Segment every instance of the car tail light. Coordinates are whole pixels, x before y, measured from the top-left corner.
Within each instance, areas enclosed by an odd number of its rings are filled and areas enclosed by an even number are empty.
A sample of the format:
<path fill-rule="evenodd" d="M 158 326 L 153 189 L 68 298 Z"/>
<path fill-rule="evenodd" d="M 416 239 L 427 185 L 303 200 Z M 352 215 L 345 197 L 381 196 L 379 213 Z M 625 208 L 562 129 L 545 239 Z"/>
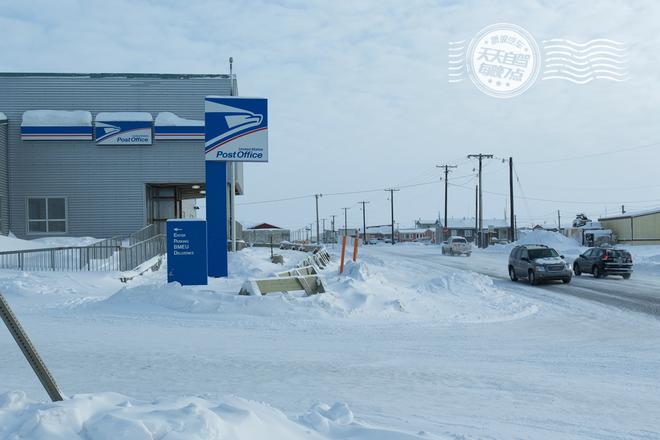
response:
<path fill-rule="evenodd" d="M 607 261 L 609 259 L 609 255 L 608 251 L 605 251 L 602 257 L 603 262 L 604 261 Z"/>

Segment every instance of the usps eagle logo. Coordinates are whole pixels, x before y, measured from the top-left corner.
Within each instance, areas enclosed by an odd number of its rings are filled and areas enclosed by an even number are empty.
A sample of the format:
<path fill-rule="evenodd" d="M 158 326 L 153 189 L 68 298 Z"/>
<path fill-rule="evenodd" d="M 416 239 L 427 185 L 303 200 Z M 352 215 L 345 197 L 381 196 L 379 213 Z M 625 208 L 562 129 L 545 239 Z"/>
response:
<path fill-rule="evenodd" d="M 206 134 L 205 151 L 207 160 L 250 161 L 267 161 L 267 103 L 265 99 L 259 98 L 215 97 L 207 97 L 206 102 L 206 120 L 205 124 Z"/>

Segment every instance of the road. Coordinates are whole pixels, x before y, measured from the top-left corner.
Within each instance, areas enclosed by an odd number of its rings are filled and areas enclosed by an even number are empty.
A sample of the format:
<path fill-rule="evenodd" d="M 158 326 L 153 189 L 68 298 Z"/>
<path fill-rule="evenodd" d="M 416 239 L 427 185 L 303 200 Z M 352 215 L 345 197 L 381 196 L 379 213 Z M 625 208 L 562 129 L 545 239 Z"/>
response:
<path fill-rule="evenodd" d="M 660 280 L 656 274 L 637 272 L 628 281 L 618 277 L 609 277 L 601 279 L 595 279 L 590 275 L 574 276 L 572 282 L 567 285 L 557 282 L 548 282 L 531 288 L 563 295 L 569 295 L 588 300 L 594 301 L 624 309 L 660 316 Z M 395 245 L 391 248 L 384 246 L 380 249 L 388 253 L 396 254 L 401 258 L 417 259 L 422 258 L 428 261 L 434 261 L 441 265 L 458 269 L 472 271 L 489 276 L 496 279 L 510 281 L 507 270 L 507 254 L 475 250 L 471 257 L 442 255 L 439 248 L 434 246 L 421 246 L 415 251 L 408 248 L 405 253 L 398 253 Z M 517 282 L 524 284 L 525 280 Z"/>

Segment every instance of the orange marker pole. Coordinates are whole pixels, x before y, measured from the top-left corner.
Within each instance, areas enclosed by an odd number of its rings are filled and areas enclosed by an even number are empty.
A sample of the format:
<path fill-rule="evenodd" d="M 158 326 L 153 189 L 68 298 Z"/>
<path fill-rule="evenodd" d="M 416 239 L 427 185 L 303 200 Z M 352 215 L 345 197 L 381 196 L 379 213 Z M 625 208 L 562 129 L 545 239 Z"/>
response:
<path fill-rule="evenodd" d="M 339 273 L 342 274 L 344 269 L 345 252 L 347 239 L 346 235 L 345 234 L 342 238 L 342 246 L 340 262 L 340 266 Z"/>
<path fill-rule="evenodd" d="M 353 261 L 354 263 L 357 259 L 358 250 L 359 238 L 359 233 L 356 233 L 356 236 L 354 242 L 353 257 Z"/>

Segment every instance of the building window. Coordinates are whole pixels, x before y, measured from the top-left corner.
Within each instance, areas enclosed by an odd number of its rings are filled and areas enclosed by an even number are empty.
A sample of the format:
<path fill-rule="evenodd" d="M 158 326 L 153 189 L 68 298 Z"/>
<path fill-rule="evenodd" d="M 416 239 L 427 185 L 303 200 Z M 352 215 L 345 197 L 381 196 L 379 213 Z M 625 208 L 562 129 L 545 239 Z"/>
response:
<path fill-rule="evenodd" d="M 62 234 L 67 232 L 66 199 L 62 197 L 29 197 L 27 200 L 27 206 L 28 234 Z"/>
<path fill-rule="evenodd" d="M 472 231 L 468 229 L 466 229 L 465 232 L 465 237 L 471 237 L 472 235 Z"/>

